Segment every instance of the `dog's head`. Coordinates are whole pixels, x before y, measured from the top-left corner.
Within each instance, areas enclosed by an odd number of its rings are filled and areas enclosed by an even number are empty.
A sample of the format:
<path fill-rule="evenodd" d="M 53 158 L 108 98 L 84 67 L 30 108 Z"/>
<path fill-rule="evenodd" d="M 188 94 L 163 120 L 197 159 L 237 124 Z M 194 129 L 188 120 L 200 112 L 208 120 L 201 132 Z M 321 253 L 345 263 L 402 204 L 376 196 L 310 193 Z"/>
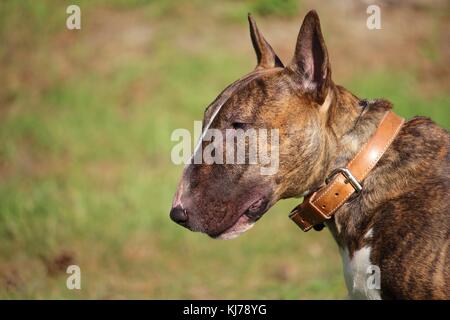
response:
<path fill-rule="evenodd" d="M 324 161 L 326 144 L 326 123 L 329 116 L 331 76 L 328 54 L 321 31 L 319 19 L 315 11 L 311 11 L 306 16 L 301 27 L 292 61 L 285 67 L 258 29 L 253 19 L 249 16 L 251 38 L 258 61 L 256 69 L 227 87 L 207 108 L 204 115 L 202 136 L 190 162 L 185 168 L 174 199 L 170 215 L 174 221 L 194 231 L 201 231 L 213 237 L 229 239 L 250 228 L 278 199 L 299 196 L 311 187 L 322 173 L 318 163 Z M 241 161 L 226 161 L 229 152 L 236 154 L 240 146 L 250 151 L 250 134 L 243 140 L 226 138 L 239 132 L 256 132 L 257 151 L 268 150 L 267 154 L 272 161 L 262 161 L 263 157 L 252 158 L 246 153 Z M 194 161 L 207 153 L 210 161 Z"/>

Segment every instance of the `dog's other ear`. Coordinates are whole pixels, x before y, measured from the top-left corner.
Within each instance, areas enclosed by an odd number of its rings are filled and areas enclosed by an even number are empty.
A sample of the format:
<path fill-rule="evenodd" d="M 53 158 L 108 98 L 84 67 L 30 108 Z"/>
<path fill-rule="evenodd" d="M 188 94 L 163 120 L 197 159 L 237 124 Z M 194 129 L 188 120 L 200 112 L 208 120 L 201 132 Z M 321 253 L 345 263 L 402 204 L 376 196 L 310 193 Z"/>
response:
<path fill-rule="evenodd" d="M 322 35 L 319 18 L 315 10 L 311 10 L 305 17 L 298 36 L 295 51 L 294 57 L 288 68 L 293 71 L 296 79 L 302 86 L 306 92 L 310 92 L 313 96 L 317 103 L 322 104 L 326 97 L 331 80 L 331 72 L 327 49 Z"/>
<path fill-rule="evenodd" d="M 257 58 L 257 65 L 256 69 L 265 68 L 263 69 L 278 67 L 284 67 L 281 61 L 272 48 L 259 31 L 255 21 L 249 13 L 248 18 L 249 22 L 251 39 Z"/>

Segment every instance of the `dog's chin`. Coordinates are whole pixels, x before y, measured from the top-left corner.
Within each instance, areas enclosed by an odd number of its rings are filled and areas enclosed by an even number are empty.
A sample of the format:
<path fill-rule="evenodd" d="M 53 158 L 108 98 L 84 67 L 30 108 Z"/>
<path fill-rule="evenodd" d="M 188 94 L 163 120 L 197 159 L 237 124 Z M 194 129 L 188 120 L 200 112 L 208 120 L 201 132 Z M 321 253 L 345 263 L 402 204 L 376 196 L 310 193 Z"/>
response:
<path fill-rule="evenodd" d="M 247 215 L 243 214 L 237 221 L 235 224 L 217 236 L 214 237 L 214 239 L 227 240 L 233 239 L 238 237 L 240 235 L 253 227 L 256 221 L 252 221 Z"/>
<path fill-rule="evenodd" d="M 252 228 L 254 225 L 268 210 L 271 206 L 271 201 L 266 197 L 259 197 L 248 206 L 247 206 L 245 211 L 237 220 L 232 226 L 226 229 L 221 233 L 217 235 L 212 236 L 213 238 L 226 240 L 233 239 Z"/>

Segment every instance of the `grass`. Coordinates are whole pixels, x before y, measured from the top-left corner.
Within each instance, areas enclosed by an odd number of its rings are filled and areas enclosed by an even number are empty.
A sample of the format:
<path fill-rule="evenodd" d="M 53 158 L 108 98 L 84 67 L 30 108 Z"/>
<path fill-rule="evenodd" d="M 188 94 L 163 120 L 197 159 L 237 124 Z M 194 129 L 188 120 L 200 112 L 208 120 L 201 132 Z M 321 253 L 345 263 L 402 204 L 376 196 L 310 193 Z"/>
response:
<path fill-rule="evenodd" d="M 446 128 L 450 127 L 449 111 L 447 107 L 450 103 L 450 96 L 444 92 L 440 92 L 429 97 L 422 96 L 418 90 L 418 85 L 410 74 L 405 74 L 399 71 L 395 73 L 384 71 L 378 71 L 369 75 L 357 76 L 348 83 L 347 88 L 351 88 L 354 93 L 361 97 L 370 99 L 377 98 L 383 98 L 392 102 L 394 106 L 394 110 L 407 119 L 420 115 L 424 115 L 430 117 L 440 125 Z"/>
<path fill-rule="evenodd" d="M 235 8 L 232 3 L 214 4 L 180 2 L 178 6 L 164 2 L 136 1 L 81 2 L 83 19 L 82 31 L 73 33 L 64 30 L 65 3 L 8 1 L 0 4 L 1 40 L 0 63 L 5 82 L 0 91 L 0 298 L 284 298 L 344 298 L 346 294 L 339 257 L 335 245 L 327 232 L 302 234 L 286 217 L 298 200 L 288 200 L 276 205 L 252 231 L 233 241 L 221 242 L 182 230 L 168 219 L 168 212 L 181 168 L 170 163 L 170 135 L 173 129 L 181 127 L 192 128 L 192 120 L 199 120 L 205 107 L 222 88 L 255 65 L 251 55 L 231 47 L 216 37 L 218 26 L 211 21 L 226 14 L 219 26 L 231 34 L 242 26 L 232 18 L 253 6 L 262 8 L 261 12 L 277 19 L 293 9 L 279 9 L 275 1 L 247 2 Z M 346 85 L 362 97 L 386 97 L 394 102 L 399 113 L 406 116 L 418 114 L 428 115 L 449 129 L 448 93 L 443 91 L 431 98 L 425 98 L 418 93 L 418 83 L 410 73 L 380 71 L 348 79 Z M 69 263 L 79 264 L 82 272 L 82 291 L 70 291 L 65 286 L 65 266 Z M 116 25 L 130 29 L 125 40 L 109 30 Z M 203 30 L 196 22 L 201 15 L 213 30 Z M 108 22 L 97 21 L 112 15 Z M 204 12 L 213 12 L 208 18 Z"/>

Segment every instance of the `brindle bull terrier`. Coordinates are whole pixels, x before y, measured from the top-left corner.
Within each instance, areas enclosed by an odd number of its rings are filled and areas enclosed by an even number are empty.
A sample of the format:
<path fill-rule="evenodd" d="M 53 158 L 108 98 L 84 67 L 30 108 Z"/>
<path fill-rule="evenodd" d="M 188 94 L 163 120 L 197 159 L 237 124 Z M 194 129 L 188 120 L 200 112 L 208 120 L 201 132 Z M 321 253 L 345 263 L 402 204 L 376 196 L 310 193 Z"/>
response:
<path fill-rule="evenodd" d="M 273 205 L 280 199 L 306 196 L 324 186 L 324 181 L 334 169 L 345 167 L 376 132 L 381 120 L 393 106 L 386 100 L 363 101 L 332 81 L 330 64 L 317 13 L 311 10 L 305 17 L 299 33 L 292 61 L 285 67 L 259 31 L 253 19 L 249 16 L 251 37 L 258 63 L 254 71 L 227 87 L 205 111 L 203 129 L 279 128 L 279 171 L 272 175 L 261 175 L 258 164 L 186 164 L 169 215 L 174 221 L 191 230 L 203 232 L 214 238 L 230 239 L 247 230 Z M 360 182 L 362 190 L 351 195 L 325 223 L 332 233 L 343 257 L 347 287 L 351 298 L 381 299 L 450 299 L 449 249 L 450 241 L 449 179 L 450 165 L 450 133 L 426 117 L 415 117 L 402 125 L 376 164 Z M 366 287 L 367 269 L 371 265 L 378 266 L 381 272 L 381 286 L 373 288 Z"/>

